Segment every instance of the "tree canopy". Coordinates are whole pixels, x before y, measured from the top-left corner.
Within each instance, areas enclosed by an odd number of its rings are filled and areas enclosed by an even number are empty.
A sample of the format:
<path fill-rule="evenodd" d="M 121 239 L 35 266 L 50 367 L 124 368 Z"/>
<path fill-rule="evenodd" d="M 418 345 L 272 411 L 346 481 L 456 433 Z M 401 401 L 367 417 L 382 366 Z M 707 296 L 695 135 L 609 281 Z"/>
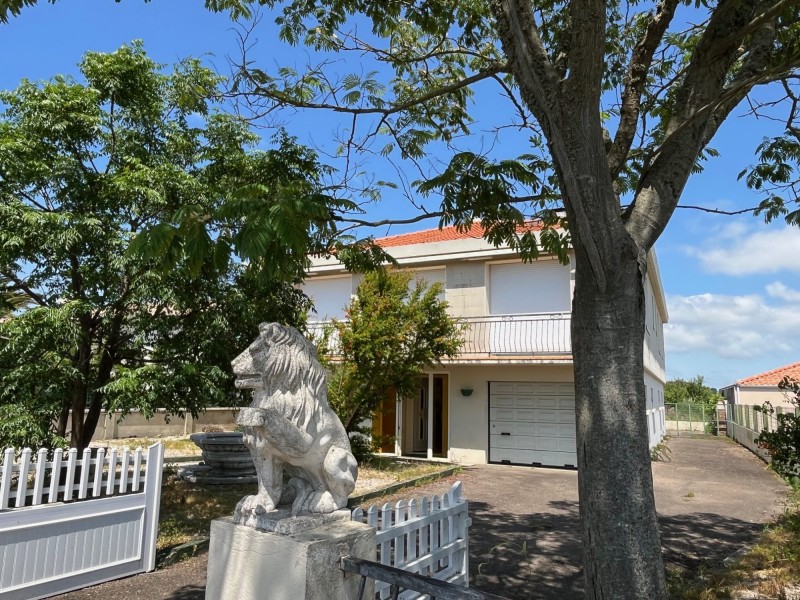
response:
<path fill-rule="evenodd" d="M 665 383 L 664 390 L 664 399 L 665 403 L 680 403 L 687 402 L 715 405 L 722 398 L 716 389 L 706 386 L 702 375 L 698 375 L 689 380 L 679 379 L 670 380 Z"/>
<path fill-rule="evenodd" d="M 285 136 L 276 137 L 274 150 L 255 151 L 256 138 L 243 120 L 214 111 L 220 78 L 191 58 L 165 73 L 147 57 L 141 43 L 135 42 L 112 53 L 87 53 L 80 66 L 85 82 L 59 77 L 44 83 L 22 82 L 16 90 L 0 93 L 5 109 L 0 118 L 0 272 L 4 286 L 4 302 L 16 302 L 16 311 L 0 322 L 0 404 L 5 425 L 3 443 L 43 444 L 55 419 L 57 436 L 82 449 L 90 441 L 101 409 L 151 412 L 156 408 L 194 413 L 210 404 L 236 402 L 228 363 L 246 344 L 260 321 L 271 319 L 298 325 L 307 300 L 290 285 L 303 270 L 305 256 L 289 258 L 291 250 L 261 254 L 248 264 L 232 259 L 230 241 L 250 224 L 230 211 L 213 231 L 191 225 L 200 223 L 232 193 L 264 212 L 279 205 L 271 192 L 280 185 L 313 187 L 318 171 L 312 155 Z M 166 262 L 130 250 L 145 230 L 164 252 Z M 208 254 L 204 262 L 192 259 L 192 248 L 203 247 Z M 170 225 L 188 214 L 181 227 Z M 174 262 L 182 269 L 164 268 Z"/>

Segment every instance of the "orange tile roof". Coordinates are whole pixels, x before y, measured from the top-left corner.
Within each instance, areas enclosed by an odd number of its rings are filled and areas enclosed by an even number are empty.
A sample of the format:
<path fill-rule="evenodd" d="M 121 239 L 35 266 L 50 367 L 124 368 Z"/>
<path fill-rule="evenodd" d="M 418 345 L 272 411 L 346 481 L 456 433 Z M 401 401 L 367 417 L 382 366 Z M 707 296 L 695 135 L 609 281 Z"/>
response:
<path fill-rule="evenodd" d="M 775 386 L 788 376 L 800 381 L 800 361 L 789 365 L 746 378 L 740 380 L 736 382 L 737 385 L 756 386 Z"/>
<path fill-rule="evenodd" d="M 474 221 L 468 230 L 460 231 L 454 226 L 419 231 L 376 239 L 375 243 L 382 248 L 465 239 L 481 239 L 484 235 L 484 229 L 480 221 Z M 519 233 L 528 230 L 538 231 L 543 228 L 540 222 L 536 222 L 516 228 Z"/>

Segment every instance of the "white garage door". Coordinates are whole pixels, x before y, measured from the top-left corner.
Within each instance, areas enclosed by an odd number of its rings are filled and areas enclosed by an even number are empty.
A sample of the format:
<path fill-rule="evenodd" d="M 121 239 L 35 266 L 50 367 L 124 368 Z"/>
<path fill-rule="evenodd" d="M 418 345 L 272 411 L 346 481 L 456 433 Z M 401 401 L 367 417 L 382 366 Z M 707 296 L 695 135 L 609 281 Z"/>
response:
<path fill-rule="evenodd" d="M 491 382 L 490 387 L 490 462 L 548 466 L 577 466 L 575 430 L 575 411 L 574 388 L 572 383 L 533 383 Z"/>

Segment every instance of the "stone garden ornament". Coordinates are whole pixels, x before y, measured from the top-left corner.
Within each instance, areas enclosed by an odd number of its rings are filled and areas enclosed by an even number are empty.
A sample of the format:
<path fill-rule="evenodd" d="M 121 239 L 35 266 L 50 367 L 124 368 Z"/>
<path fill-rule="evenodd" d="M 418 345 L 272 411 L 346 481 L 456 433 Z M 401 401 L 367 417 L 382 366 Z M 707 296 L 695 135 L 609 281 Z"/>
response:
<path fill-rule="evenodd" d="M 319 361 L 314 346 L 296 329 L 275 323 L 260 324 L 258 338 L 232 362 L 238 388 L 253 389 L 252 404 L 240 412 L 237 422 L 244 427 L 244 441 L 253 456 L 258 478 L 258 494 L 244 497 L 237 506 L 234 517 L 236 523 L 258 528 L 265 513 L 276 510 L 279 504 L 291 504 L 291 514 L 308 513 L 330 513 L 346 506 L 348 496 L 354 489 L 357 476 L 357 463 L 351 451 L 348 436 L 340 420 L 330 407 L 327 398 L 326 373 Z"/>

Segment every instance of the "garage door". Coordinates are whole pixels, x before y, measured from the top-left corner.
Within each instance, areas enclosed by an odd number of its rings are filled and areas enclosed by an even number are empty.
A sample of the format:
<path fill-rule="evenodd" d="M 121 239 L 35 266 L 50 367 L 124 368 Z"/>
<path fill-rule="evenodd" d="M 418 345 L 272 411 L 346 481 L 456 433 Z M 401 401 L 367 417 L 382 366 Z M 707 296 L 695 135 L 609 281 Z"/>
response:
<path fill-rule="evenodd" d="M 575 412 L 574 389 L 572 383 L 543 383 L 491 382 L 490 387 L 490 462 L 542 466 L 577 466 L 575 430 Z"/>

